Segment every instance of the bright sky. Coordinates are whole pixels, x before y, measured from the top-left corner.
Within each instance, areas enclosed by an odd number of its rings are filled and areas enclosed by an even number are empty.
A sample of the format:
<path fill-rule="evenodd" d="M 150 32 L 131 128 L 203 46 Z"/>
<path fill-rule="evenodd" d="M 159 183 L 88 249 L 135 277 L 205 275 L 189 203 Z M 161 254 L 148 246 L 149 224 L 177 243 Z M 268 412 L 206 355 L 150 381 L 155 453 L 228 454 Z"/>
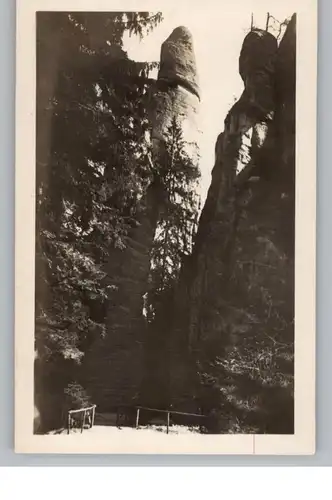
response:
<path fill-rule="evenodd" d="M 227 4 L 227 10 L 199 10 L 195 6 L 195 11 L 188 14 L 188 10 L 182 12 L 180 7 L 175 11 L 163 12 L 164 20 L 155 30 L 141 41 L 137 37 L 125 38 L 124 48 L 128 53 L 129 57 L 137 61 L 159 61 L 161 44 L 177 26 L 186 26 L 192 33 L 201 90 L 200 119 L 202 134 L 200 142 L 201 161 L 200 166 L 202 177 L 201 186 L 203 203 L 210 183 L 210 176 L 214 161 L 214 148 L 217 137 L 224 127 L 224 120 L 228 111 L 235 100 L 239 98 L 243 90 L 243 83 L 238 71 L 238 61 L 243 40 L 246 34 L 250 30 L 251 18 L 251 10 L 242 9 L 230 10 L 232 7 Z M 281 21 L 291 16 L 293 12 L 288 10 L 283 1 L 279 4 L 275 2 L 275 8 L 270 13 L 277 19 Z M 255 11 L 254 16 L 254 25 L 260 28 L 266 28 L 267 11 Z"/>

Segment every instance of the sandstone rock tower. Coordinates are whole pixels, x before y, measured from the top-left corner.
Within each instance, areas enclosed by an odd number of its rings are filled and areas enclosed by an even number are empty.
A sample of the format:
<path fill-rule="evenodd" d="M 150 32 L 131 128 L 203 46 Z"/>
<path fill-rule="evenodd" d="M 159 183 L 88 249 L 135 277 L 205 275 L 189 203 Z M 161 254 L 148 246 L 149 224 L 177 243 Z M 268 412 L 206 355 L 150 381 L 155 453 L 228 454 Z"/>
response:
<path fill-rule="evenodd" d="M 152 139 L 156 155 L 164 140 L 167 129 L 175 117 L 182 129 L 185 141 L 192 144 L 198 142 L 199 130 L 198 118 L 199 112 L 200 91 L 192 36 L 188 29 L 182 26 L 175 29 L 162 45 L 160 59 L 160 67 L 153 95 L 153 105 L 151 111 Z M 197 154 L 195 148 L 189 151 L 191 155 Z"/>
<path fill-rule="evenodd" d="M 146 326 L 143 314 L 143 298 L 149 288 L 150 255 L 162 202 L 158 178 L 148 186 L 140 204 L 139 223 L 128 235 L 126 249 L 111 250 L 107 271 L 112 284 L 116 281 L 117 289 L 110 292 L 106 326 L 107 330 L 105 338 L 97 341 L 89 354 L 87 387 L 94 401 L 102 412 L 119 405 L 131 405 L 139 402 L 145 363 Z M 186 28 L 180 27 L 175 29 L 166 41 L 162 44 L 158 78 L 152 89 L 152 103 L 149 112 L 152 129 L 153 156 L 152 161 L 161 161 L 163 143 L 167 140 L 167 129 L 175 118 L 183 130 L 184 139 L 191 143 L 197 141 L 197 130 L 196 119 L 199 103 L 199 91 L 192 37 Z M 190 155 L 197 155 L 196 145 L 189 148 Z"/>

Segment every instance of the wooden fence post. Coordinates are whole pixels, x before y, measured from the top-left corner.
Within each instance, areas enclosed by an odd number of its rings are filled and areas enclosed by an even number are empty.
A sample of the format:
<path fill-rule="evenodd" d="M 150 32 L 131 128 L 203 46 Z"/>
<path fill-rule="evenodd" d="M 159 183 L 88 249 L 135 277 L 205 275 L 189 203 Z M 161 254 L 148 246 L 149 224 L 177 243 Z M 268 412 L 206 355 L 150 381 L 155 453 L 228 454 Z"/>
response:
<path fill-rule="evenodd" d="M 170 417 L 170 412 L 168 412 L 167 415 L 167 435 L 169 432 Z"/>
<path fill-rule="evenodd" d="M 86 410 L 85 409 L 83 413 L 82 411 L 81 424 L 81 433 L 83 432 L 85 421 Z"/>
<path fill-rule="evenodd" d="M 95 419 L 95 412 L 96 406 L 93 406 L 92 414 L 91 427 L 93 427 Z"/>
<path fill-rule="evenodd" d="M 67 423 L 67 434 L 71 433 L 70 432 L 70 428 L 71 418 L 70 412 L 68 412 Z"/>
<path fill-rule="evenodd" d="M 137 411 L 136 420 L 136 429 L 138 429 L 139 424 L 139 420 L 140 410 L 138 407 Z"/>

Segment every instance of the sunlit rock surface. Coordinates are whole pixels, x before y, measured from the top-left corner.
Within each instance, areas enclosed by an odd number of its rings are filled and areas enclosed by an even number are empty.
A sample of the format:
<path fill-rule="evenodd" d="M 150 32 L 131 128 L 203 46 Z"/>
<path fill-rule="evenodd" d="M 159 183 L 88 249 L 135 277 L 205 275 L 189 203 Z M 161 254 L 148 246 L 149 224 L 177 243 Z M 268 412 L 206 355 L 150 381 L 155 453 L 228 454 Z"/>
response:
<path fill-rule="evenodd" d="M 188 143 L 187 152 L 197 161 L 198 145 L 200 135 L 199 124 L 199 110 L 200 92 L 196 64 L 193 41 L 192 36 L 187 28 L 178 26 L 161 46 L 160 66 L 158 77 L 153 94 L 153 104 L 151 113 L 152 131 L 152 138 L 155 154 L 158 154 L 159 148 L 166 139 L 168 130 L 174 118 L 181 127 L 184 141 Z"/>

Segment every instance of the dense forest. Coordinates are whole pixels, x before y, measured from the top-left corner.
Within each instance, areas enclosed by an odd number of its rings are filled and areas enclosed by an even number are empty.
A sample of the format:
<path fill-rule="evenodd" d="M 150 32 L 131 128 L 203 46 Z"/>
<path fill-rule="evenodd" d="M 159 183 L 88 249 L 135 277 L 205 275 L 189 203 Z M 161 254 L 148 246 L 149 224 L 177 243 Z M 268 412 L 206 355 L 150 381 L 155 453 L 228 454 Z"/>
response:
<path fill-rule="evenodd" d="M 109 13 L 40 13 L 37 17 L 36 253 L 35 348 L 35 401 L 40 417 L 35 431 L 42 432 L 61 427 L 66 410 L 95 403 L 99 412 L 108 412 L 121 405 L 129 408 L 142 403 L 159 408 L 173 407 L 212 416 L 205 432 L 293 432 L 293 227 L 282 222 L 294 218 L 294 83 L 291 78 L 294 64 L 294 16 L 279 46 L 267 36 L 268 57 L 273 53 L 273 67 L 267 80 L 256 78 L 261 68 L 252 69 L 252 60 L 245 43 L 240 58 L 240 71 L 245 83 L 244 93 L 226 117 L 224 133 L 218 137 L 211 187 L 202 212 L 197 191 L 200 176 L 199 158 L 190 154 L 180 123 L 174 116 L 164 132 L 164 145 L 156 150 L 151 139 L 156 82 L 150 75 L 160 62 L 133 62 L 122 47 L 125 32 L 142 38 L 162 22 L 162 13 L 123 12 Z M 252 129 L 250 175 L 239 183 L 235 178 L 234 158 L 239 159 L 242 138 Z M 234 126 L 234 118 L 245 116 L 246 126 Z M 263 147 L 259 141 L 265 128 L 269 130 Z M 157 91 L 164 92 L 165 81 L 160 81 Z M 261 37 L 260 30 L 252 30 L 252 34 Z"/>

